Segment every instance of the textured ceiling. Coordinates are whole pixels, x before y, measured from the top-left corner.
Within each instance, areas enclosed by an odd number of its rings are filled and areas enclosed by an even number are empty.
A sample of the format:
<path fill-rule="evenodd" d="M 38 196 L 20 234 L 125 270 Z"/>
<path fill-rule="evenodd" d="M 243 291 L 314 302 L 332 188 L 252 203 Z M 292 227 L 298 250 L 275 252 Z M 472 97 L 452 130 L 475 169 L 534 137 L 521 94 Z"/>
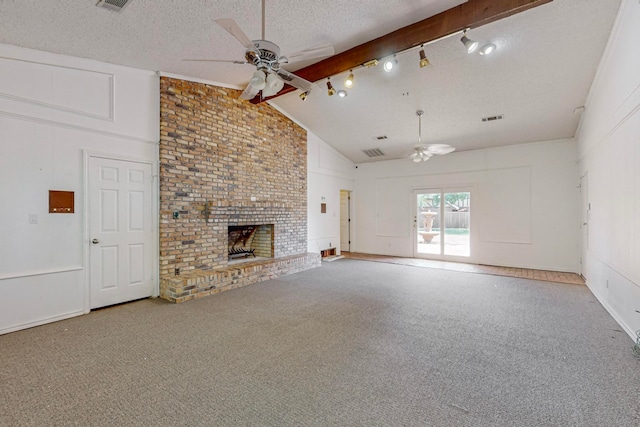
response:
<path fill-rule="evenodd" d="M 428 45 L 426 49 L 432 65 L 424 70 L 418 67 L 418 52 L 414 50 L 398 55 L 399 67 L 392 73 L 384 73 L 380 67 L 354 70 L 356 82 L 348 97 L 342 99 L 326 96 L 326 81 L 321 81 L 304 103 L 299 100 L 297 91 L 271 101 L 354 162 L 370 161 L 362 149 L 379 148 L 386 154 L 375 161 L 407 156 L 417 143 L 418 123 L 415 110 L 423 109 L 423 143 L 448 143 L 461 150 L 570 137 L 574 135 L 579 119 L 574 113 L 575 108 L 583 105 L 618 8 L 619 0 L 557 0 L 536 8 L 470 31 L 470 38 L 496 44 L 499 50 L 491 56 L 467 55 L 457 36 Z M 243 59 L 244 48 L 212 21 L 218 18 L 234 18 L 251 39 L 260 38 L 261 8 L 259 0 L 208 1 L 132 0 L 121 14 L 94 7 L 97 0 L 1 0 L 0 5 L 0 43 L 4 43 L 144 69 L 182 75 L 237 86 L 245 85 L 253 69 L 246 65 L 183 62 L 182 58 Z M 340 52 L 460 4 L 463 0 L 391 0 L 309 1 L 267 0 L 266 38 L 280 45 L 284 54 L 323 44 L 331 44 Z M 503 113 L 504 120 L 483 123 L 480 118 Z M 331 79 L 338 89 L 346 74 Z M 389 138 L 380 142 L 372 138 L 384 134 Z M 291 71 L 308 64 L 292 64 Z"/>

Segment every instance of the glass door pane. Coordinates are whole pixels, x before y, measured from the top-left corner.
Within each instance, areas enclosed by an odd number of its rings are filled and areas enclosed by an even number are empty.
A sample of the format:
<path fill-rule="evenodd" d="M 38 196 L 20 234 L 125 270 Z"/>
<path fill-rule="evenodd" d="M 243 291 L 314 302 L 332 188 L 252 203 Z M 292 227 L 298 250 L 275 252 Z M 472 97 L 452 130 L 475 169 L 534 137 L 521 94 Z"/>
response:
<path fill-rule="evenodd" d="M 442 249 L 440 232 L 441 196 L 441 192 L 416 192 L 416 204 L 417 210 L 415 219 L 417 234 L 417 241 L 416 250 L 417 254 L 421 254 L 442 255 Z"/>
<path fill-rule="evenodd" d="M 470 192 L 456 192 L 454 193 L 444 193 L 444 198 L 445 202 L 444 209 L 444 234 L 443 238 L 445 255 L 462 256 L 470 256 Z"/>

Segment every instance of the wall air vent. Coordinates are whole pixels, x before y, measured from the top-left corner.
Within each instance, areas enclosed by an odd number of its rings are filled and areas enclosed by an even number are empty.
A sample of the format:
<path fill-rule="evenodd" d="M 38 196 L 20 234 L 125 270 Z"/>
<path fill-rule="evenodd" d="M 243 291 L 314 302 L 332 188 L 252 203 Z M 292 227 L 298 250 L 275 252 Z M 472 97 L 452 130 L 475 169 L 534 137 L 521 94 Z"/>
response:
<path fill-rule="evenodd" d="M 496 115 L 494 116 L 486 117 L 482 118 L 483 123 L 484 122 L 487 122 L 499 120 L 503 119 L 503 115 Z"/>
<path fill-rule="evenodd" d="M 99 0 L 96 6 L 112 11 L 118 12 L 122 11 L 127 4 L 131 2 L 131 0 Z"/>
<path fill-rule="evenodd" d="M 376 148 L 377 149 L 373 149 L 361 150 L 369 157 L 374 157 L 383 156 L 385 155 L 380 149 Z"/>
<path fill-rule="evenodd" d="M 380 135 L 382 136 L 377 136 L 373 137 L 373 139 L 378 140 L 384 140 L 389 138 L 385 135 Z"/>

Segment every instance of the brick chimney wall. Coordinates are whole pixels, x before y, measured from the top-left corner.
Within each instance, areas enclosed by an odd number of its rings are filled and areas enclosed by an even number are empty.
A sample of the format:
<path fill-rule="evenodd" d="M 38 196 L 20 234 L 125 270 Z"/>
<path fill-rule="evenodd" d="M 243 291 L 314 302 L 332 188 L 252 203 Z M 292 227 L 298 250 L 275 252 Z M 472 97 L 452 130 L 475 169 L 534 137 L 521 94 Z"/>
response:
<path fill-rule="evenodd" d="M 194 270 L 208 270 L 226 267 L 228 255 L 228 225 L 274 224 L 274 258 L 306 253 L 307 247 L 307 198 L 306 131 L 267 104 L 254 105 L 238 99 L 240 91 L 161 76 L 160 111 L 160 277 L 174 277 L 178 268 L 180 274 Z"/>

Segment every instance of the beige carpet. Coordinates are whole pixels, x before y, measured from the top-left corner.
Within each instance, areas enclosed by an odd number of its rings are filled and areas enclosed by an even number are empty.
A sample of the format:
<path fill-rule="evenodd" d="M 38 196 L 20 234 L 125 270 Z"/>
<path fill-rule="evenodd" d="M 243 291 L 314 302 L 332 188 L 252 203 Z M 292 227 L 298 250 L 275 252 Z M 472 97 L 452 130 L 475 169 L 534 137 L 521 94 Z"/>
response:
<path fill-rule="evenodd" d="M 316 269 L 178 305 L 156 300 L 144 300 L 92 312 L 88 315 L 0 336 L 0 426 L 537 426 L 639 426 L 640 362 L 631 355 L 632 342 L 584 286 L 570 285 L 357 260 L 341 259 Z"/>

